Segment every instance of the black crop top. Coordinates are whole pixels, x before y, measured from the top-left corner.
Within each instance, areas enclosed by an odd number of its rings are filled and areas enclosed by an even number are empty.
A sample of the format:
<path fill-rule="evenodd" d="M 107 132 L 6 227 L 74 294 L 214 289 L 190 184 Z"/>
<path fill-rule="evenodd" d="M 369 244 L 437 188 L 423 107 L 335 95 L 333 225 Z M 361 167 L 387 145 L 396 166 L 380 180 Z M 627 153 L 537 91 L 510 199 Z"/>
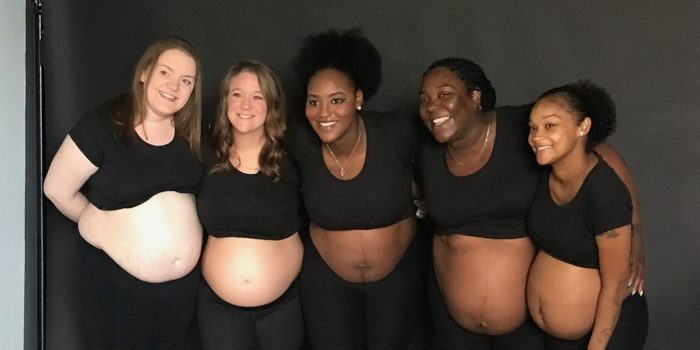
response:
<path fill-rule="evenodd" d="M 371 229 L 385 227 L 398 222 L 414 214 L 415 208 L 412 199 L 412 162 L 418 143 L 419 129 L 409 116 L 395 113 L 384 113 L 361 111 L 366 133 L 367 147 L 365 160 L 362 170 L 355 178 L 348 180 L 339 180 L 331 174 L 324 162 L 322 154 L 322 144 L 318 137 L 307 123 L 292 125 L 289 130 L 289 148 L 302 176 L 302 191 L 307 212 L 311 221 L 320 227 L 330 230 Z"/>
<path fill-rule="evenodd" d="M 217 237 L 240 237 L 273 240 L 278 240 L 286 238 L 298 231 L 301 225 L 300 207 L 299 176 L 296 169 L 286 154 L 282 161 L 282 174 L 278 182 L 273 182 L 271 178 L 260 172 L 253 174 L 245 174 L 234 168 L 209 174 L 204 177 L 197 200 L 197 209 L 201 223 L 209 235 Z M 213 162 L 206 161 L 212 166 Z"/>
<path fill-rule="evenodd" d="M 166 191 L 175 191 L 183 193 L 196 193 L 203 170 L 200 161 L 191 153 L 187 141 L 177 135 L 170 143 L 160 146 L 151 145 L 143 141 L 135 132 L 127 143 L 118 135 L 112 118 L 115 104 L 119 99 L 114 99 L 103 104 L 83 116 L 69 134 L 77 146 L 93 165 L 99 168 L 87 181 L 87 199 L 98 208 L 104 210 L 114 210 L 133 207 L 143 203 L 156 194 Z"/>
<path fill-rule="evenodd" d="M 445 146 L 432 140 L 428 141 L 423 150 L 420 162 L 425 202 L 429 216 L 434 225 L 435 233 L 441 235 L 457 233 L 472 236 L 500 239 L 518 238 L 527 236 L 525 221 L 537 183 L 537 167 L 532 151 L 527 143 L 529 114 L 531 105 L 498 108 L 496 120 L 497 132 L 491 157 L 481 169 L 474 173 L 466 176 L 455 176 L 449 170 L 446 163 Z"/>
<path fill-rule="evenodd" d="M 612 229 L 631 224 L 632 216 L 632 206 L 629 191 L 611 167 L 600 158 L 599 161 L 587 176 L 578 192 L 570 202 L 564 205 L 557 205 L 551 198 L 549 186 L 550 166 L 542 170 L 534 201 L 528 217 L 528 226 L 531 236 L 540 249 L 560 260 L 583 268 L 599 268 L 598 251 L 595 236 Z"/>

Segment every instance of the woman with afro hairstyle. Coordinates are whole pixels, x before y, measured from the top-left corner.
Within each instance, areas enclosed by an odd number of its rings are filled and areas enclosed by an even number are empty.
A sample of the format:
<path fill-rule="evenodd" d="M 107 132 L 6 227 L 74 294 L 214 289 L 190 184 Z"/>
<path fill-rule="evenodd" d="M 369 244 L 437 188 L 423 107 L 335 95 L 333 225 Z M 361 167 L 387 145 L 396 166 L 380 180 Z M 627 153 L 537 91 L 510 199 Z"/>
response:
<path fill-rule="evenodd" d="M 616 115 L 614 101 L 604 89 L 588 81 L 583 80 L 549 90 L 539 97 L 530 114 L 529 144 L 534 152 L 538 164 L 544 165 L 528 218 L 528 228 L 530 235 L 539 248 L 528 277 L 527 292 L 528 307 L 534 320 L 547 334 L 547 349 L 624 349 L 629 350 L 642 349 L 645 341 L 647 325 L 646 307 L 642 296 L 630 293 L 629 274 L 629 260 L 631 244 L 632 202 L 628 189 L 615 172 L 593 149 L 615 131 Z"/>
<path fill-rule="evenodd" d="M 447 58 L 433 62 L 424 73 L 420 93 L 420 117 L 434 138 L 425 145 L 418 160 L 426 208 L 434 228 L 433 249 L 433 265 L 428 282 L 428 296 L 433 325 L 433 341 L 438 349 L 543 349 L 544 335 L 528 315 L 526 289 L 528 272 L 537 248 L 528 236 L 526 220 L 538 181 L 538 168 L 527 144 L 529 105 L 497 107 L 495 90 L 479 65 L 470 60 L 461 58 Z M 628 170 L 617 153 L 604 143 L 597 148 L 610 164 L 633 185 Z"/>
<path fill-rule="evenodd" d="M 295 61 L 295 68 L 306 87 L 305 113 L 308 124 L 291 129 L 288 141 L 290 150 L 302 176 L 302 191 L 310 223 L 300 280 L 302 304 L 310 342 L 314 349 L 374 349 L 379 350 L 406 349 L 420 314 L 420 298 L 423 291 L 424 271 L 427 256 L 418 237 L 412 193 L 412 163 L 420 130 L 410 116 L 393 113 L 368 112 L 362 109 L 364 102 L 374 95 L 381 83 L 381 59 L 376 49 L 357 28 L 345 31 L 329 30 L 308 37 Z"/>

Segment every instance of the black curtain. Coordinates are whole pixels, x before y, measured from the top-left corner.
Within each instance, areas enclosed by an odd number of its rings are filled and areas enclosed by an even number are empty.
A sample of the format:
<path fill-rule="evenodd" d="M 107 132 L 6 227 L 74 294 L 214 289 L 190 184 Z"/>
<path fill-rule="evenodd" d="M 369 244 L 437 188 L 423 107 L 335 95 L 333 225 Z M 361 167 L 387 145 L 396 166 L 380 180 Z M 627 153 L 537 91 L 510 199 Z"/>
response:
<path fill-rule="evenodd" d="M 205 120 L 211 119 L 219 81 L 228 65 L 251 57 L 270 65 L 281 77 L 293 102 L 299 87 L 291 71 L 291 60 L 305 35 L 324 29 L 360 26 L 384 56 L 384 83 L 377 96 L 366 105 L 371 109 L 391 109 L 415 112 L 421 73 L 432 60 L 448 56 L 469 57 L 482 65 L 498 92 L 498 105 L 527 103 L 548 88 L 585 77 L 606 86 L 618 102 L 619 128 L 612 142 L 624 156 L 635 175 L 641 196 L 647 248 L 647 288 L 651 317 L 648 348 L 699 348 L 700 338 L 695 329 L 700 322 L 700 281 L 699 226 L 695 218 L 699 202 L 700 149 L 695 139 L 700 123 L 695 113 L 700 107 L 697 93 L 700 89 L 700 25 L 693 14 L 700 13 L 700 4 L 689 2 L 662 3 L 517 1 L 483 2 L 441 1 L 379 1 L 375 2 L 307 1 L 223 1 L 157 0 L 85 1 L 47 1 L 44 5 L 44 35 L 41 46 L 44 76 L 45 142 L 39 142 L 47 154 L 44 170 L 66 134 L 82 113 L 126 88 L 135 62 L 148 44 L 159 36 L 174 35 L 186 38 L 198 49 L 204 65 Z M 76 226 L 49 205 L 43 222 L 46 226 L 46 340 L 48 349 L 69 349 L 76 343 L 71 330 L 75 319 L 74 274 L 70 267 L 77 236 Z M 294 117 L 300 117 L 302 110 L 295 104 Z"/>

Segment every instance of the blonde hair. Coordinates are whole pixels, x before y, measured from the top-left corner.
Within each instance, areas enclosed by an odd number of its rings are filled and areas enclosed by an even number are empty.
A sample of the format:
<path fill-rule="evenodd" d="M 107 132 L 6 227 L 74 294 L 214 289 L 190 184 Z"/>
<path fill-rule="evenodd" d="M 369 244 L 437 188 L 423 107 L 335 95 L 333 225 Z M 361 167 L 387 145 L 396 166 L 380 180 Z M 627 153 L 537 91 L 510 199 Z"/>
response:
<path fill-rule="evenodd" d="M 144 74 L 149 76 L 162 53 L 172 49 L 178 50 L 188 55 L 194 60 L 196 67 L 195 81 L 192 93 L 186 104 L 174 114 L 174 123 L 176 134 L 186 140 L 192 153 L 199 157 L 201 138 L 201 106 L 202 102 L 201 79 L 201 63 L 192 45 L 182 39 L 174 37 L 166 37 L 157 40 L 150 45 L 139 60 L 134 69 L 130 88 L 122 104 L 118 106 L 114 120 L 121 137 L 127 140 L 134 132 L 134 126 L 142 122 L 146 114 L 144 83 L 140 80 Z"/>
<path fill-rule="evenodd" d="M 210 172 L 228 170 L 232 167 L 229 161 L 230 151 L 234 143 L 233 129 L 227 115 L 230 81 L 242 72 L 248 72 L 256 75 L 262 91 L 267 108 L 267 114 L 264 125 L 264 143 L 259 158 L 260 172 L 276 181 L 282 176 L 282 169 L 281 162 L 285 152 L 283 141 L 286 128 L 286 121 L 284 95 L 280 81 L 271 69 L 262 63 L 252 60 L 246 60 L 238 63 L 230 67 L 221 83 L 218 110 L 213 133 L 215 151 L 217 159 Z"/>

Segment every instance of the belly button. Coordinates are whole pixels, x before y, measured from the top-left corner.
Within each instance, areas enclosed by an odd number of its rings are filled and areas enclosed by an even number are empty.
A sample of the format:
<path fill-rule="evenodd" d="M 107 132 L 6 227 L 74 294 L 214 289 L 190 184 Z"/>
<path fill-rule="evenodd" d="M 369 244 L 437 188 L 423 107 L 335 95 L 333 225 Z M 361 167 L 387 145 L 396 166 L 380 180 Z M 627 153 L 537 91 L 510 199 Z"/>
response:
<path fill-rule="evenodd" d="M 179 265 L 181 262 L 182 261 L 178 258 L 173 260 L 173 265 Z"/>

